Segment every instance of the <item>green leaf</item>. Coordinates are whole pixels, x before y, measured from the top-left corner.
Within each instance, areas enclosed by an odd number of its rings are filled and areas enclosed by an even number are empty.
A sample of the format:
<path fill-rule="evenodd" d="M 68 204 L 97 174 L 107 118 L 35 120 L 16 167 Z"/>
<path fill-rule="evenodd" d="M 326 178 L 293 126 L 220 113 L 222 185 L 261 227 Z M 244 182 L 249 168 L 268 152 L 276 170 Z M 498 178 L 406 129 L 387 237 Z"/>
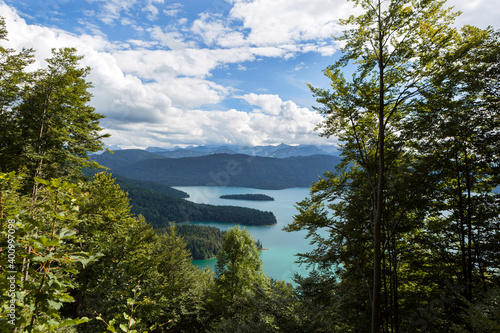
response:
<path fill-rule="evenodd" d="M 71 274 L 78 274 L 78 270 L 77 269 L 69 268 L 63 268 L 64 271 Z"/>
<path fill-rule="evenodd" d="M 58 310 L 62 307 L 63 303 L 59 302 L 56 302 L 52 300 L 48 300 L 47 302 L 49 305 L 51 307 L 57 310 Z"/>
<path fill-rule="evenodd" d="M 124 324 L 120 324 L 120 329 L 124 332 L 128 332 L 128 327 Z"/>
<path fill-rule="evenodd" d="M 89 318 L 85 317 L 81 317 L 83 318 L 71 319 L 67 319 L 62 322 L 59 326 L 61 327 L 66 326 L 73 326 L 81 324 L 89 321 Z"/>
<path fill-rule="evenodd" d="M 50 239 L 44 236 L 41 237 L 33 240 L 36 242 L 46 247 L 58 246 L 60 243 L 58 238 L 56 238 Z"/>
<path fill-rule="evenodd" d="M 57 235 L 58 237 L 58 238 L 62 239 L 69 238 L 77 234 L 77 231 L 68 229 L 66 228 L 64 228 L 60 230 Z"/>

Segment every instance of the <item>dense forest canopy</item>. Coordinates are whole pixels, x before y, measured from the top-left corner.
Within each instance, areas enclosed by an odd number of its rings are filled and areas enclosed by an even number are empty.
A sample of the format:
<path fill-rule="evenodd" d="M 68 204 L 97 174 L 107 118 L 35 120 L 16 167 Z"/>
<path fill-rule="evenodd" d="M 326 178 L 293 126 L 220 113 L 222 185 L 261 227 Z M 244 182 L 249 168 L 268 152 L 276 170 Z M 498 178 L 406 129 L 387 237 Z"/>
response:
<path fill-rule="evenodd" d="M 214 227 L 186 224 L 179 224 L 175 226 L 175 231 L 183 240 L 186 244 L 186 246 L 194 260 L 199 260 L 215 258 L 218 253 L 222 248 L 223 244 L 223 238 L 224 232 L 219 229 Z M 165 232 L 169 232 L 168 228 Z"/>
<path fill-rule="evenodd" d="M 194 260 L 199 260 L 215 258 L 223 247 L 223 239 L 225 232 L 215 227 L 189 224 L 176 224 L 174 230 L 183 240 L 186 244 L 186 247 L 190 252 Z M 258 250 L 262 250 L 263 246 L 261 241 L 257 240 L 255 244 Z M 169 232 L 170 228 L 165 230 L 160 230 L 160 232 Z"/>
<path fill-rule="evenodd" d="M 33 60 L 33 50 L 13 50 L 0 47 L 0 332 L 232 332 L 500 332 L 500 195 L 492 191 L 500 184 L 500 117 L 499 113 L 500 91 L 500 34 L 491 27 L 483 30 L 471 26 L 455 29 L 452 22 L 457 15 L 445 7 L 445 1 L 423 0 L 354 0 L 361 13 L 340 22 L 347 28 L 337 40 L 343 45 L 341 58 L 323 71 L 330 81 L 330 88 L 310 87 L 320 105 L 317 109 L 324 117 L 322 135 L 340 139 L 341 162 L 312 185 L 310 195 L 297 205 L 298 213 L 286 230 L 306 230 L 315 248 L 300 255 L 300 261 L 316 268 L 307 276 L 295 276 L 295 286 L 266 277 L 256 242 L 244 228 L 231 228 L 221 236 L 216 230 L 181 226 L 155 230 L 147 219 L 185 211 L 188 217 L 201 215 L 200 206 L 186 206 L 182 193 L 158 188 L 137 195 L 138 182 L 120 181 L 131 197 L 144 195 L 141 205 L 153 212 L 147 217 L 135 215 L 128 196 L 107 173 L 96 173 L 90 180 L 82 171 L 96 165 L 87 154 L 101 150 L 104 136 L 98 121 L 104 117 L 90 106 L 90 83 L 86 79 L 90 69 L 79 66 L 81 58 L 73 48 L 54 50 L 46 68 L 33 72 L 26 70 Z M 209 238 L 219 243 L 215 272 L 194 267 L 186 241 L 202 242 Z M 172 205 L 162 211 L 156 199 L 167 195 Z M 152 166 L 164 166 L 166 159 L 160 156 L 147 160 Z M 0 18 L 0 43 L 8 37 L 5 23 Z M 343 72 L 347 65 L 357 67 L 350 79 Z M 251 171 L 265 172 L 261 165 L 244 164 Z M 134 161 L 138 165 L 144 160 L 145 152 Z M 245 181 L 251 181 L 250 173 L 242 172 Z M 221 213 L 205 207 L 207 215 Z M 221 163 L 210 155 L 205 161 Z M 234 165 L 225 172 L 240 170 Z"/>

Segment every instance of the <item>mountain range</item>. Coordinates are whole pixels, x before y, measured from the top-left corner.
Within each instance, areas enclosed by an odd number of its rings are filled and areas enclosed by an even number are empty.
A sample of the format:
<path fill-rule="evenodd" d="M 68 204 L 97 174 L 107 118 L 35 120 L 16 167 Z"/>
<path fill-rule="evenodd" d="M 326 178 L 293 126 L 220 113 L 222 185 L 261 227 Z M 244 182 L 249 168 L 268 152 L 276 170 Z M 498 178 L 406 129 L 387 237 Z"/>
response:
<path fill-rule="evenodd" d="M 333 145 L 302 145 L 294 146 L 283 144 L 273 146 L 248 146 L 226 145 L 189 146 L 184 148 L 178 147 L 170 148 L 148 147 L 146 151 L 163 157 L 172 158 L 197 157 L 218 154 L 241 154 L 255 156 L 281 158 L 285 158 L 297 156 L 326 155 L 333 155 L 338 156 L 338 147 Z M 107 148 L 115 151 L 122 149 L 117 146 L 112 146 Z"/>
<path fill-rule="evenodd" d="M 143 150 L 117 150 L 113 154 L 106 152 L 100 155 L 93 155 L 92 158 L 100 164 L 110 169 L 114 173 L 128 178 L 145 181 L 151 181 L 170 186 L 221 186 L 244 187 L 267 189 L 280 189 L 296 187 L 308 187 L 327 171 L 333 171 L 335 167 L 340 161 L 340 157 L 329 155 L 317 155 L 288 157 L 284 158 L 254 156 L 239 154 L 217 153 L 196 157 L 168 158 L 161 155 Z"/>

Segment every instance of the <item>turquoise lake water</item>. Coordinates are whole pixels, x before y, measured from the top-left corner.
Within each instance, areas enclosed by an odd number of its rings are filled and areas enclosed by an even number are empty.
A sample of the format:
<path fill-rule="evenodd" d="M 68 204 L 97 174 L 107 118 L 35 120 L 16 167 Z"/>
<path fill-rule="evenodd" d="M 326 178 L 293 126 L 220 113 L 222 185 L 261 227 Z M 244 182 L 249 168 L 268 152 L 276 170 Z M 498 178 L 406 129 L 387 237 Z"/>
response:
<path fill-rule="evenodd" d="M 307 276 L 307 271 L 304 265 L 300 266 L 295 262 L 297 258 L 295 254 L 309 251 L 313 248 L 305 238 L 306 232 L 286 232 L 282 230 L 284 226 L 292 222 L 294 215 L 298 213 L 294 205 L 308 196 L 309 190 L 305 188 L 295 188 L 280 190 L 264 190 L 248 188 L 220 187 L 174 187 L 188 193 L 191 197 L 187 199 L 196 203 L 202 203 L 218 205 L 226 205 L 248 207 L 273 212 L 277 219 L 277 224 L 272 226 L 245 226 L 255 239 L 261 241 L 265 250 L 260 253 L 265 273 L 270 277 L 290 282 L 295 272 Z M 220 195 L 233 194 L 249 194 L 247 193 L 264 194 L 274 197 L 275 201 L 255 201 L 220 199 Z M 195 224 L 213 226 L 225 230 L 238 224 L 234 224 L 209 222 L 192 222 Z M 209 266 L 213 268 L 217 259 L 192 261 L 193 263 L 201 267 Z"/>

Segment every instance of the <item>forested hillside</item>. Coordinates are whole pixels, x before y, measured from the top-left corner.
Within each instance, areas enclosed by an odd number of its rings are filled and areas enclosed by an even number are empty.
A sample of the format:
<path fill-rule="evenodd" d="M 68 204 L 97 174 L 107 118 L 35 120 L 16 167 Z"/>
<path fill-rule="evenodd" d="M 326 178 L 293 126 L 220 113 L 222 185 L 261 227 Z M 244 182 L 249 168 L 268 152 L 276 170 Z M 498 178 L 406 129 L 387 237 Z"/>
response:
<path fill-rule="evenodd" d="M 118 185 L 127 192 L 130 191 L 139 191 L 145 189 L 151 190 L 164 195 L 177 198 L 189 198 L 189 194 L 185 192 L 181 191 L 165 185 L 153 182 L 137 180 L 123 177 L 119 175 L 112 175 Z M 95 174 L 95 172 L 91 172 L 87 171 L 86 174 Z"/>
<path fill-rule="evenodd" d="M 243 155 L 239 154 L 217 154 L 199 157 L 173 159 L 169 158 L 162 158 L 149 152 L 134 150 L 119 150 L 113 154 L 107 153 L 92 156 L 93 160 L 111 169 L 113 173 L 133 179 L 158 182 L 170 186 L 224 186 L 247 187 L 267 189 L 279 189 L 297 187 L 307 187 L 326 172 L 334 169 L 340 160 L 337 156 L 319 155 L 284 158 L 275 158 Z M 150 155 L 156 156 L 150 159 Z"/>
<path fill-rule="evenodd" d="M 183 222 L 206 221 L 229 223 L 235 223 L 243 225 L 271 225 L 276 224 L 276 219 L 272 212 L 265 212 L 254 209 L 244 207 L 228 206 L 219 206 L 204 204 L 197 204 L 159 192 L 153 189 L 135 185 L 127 180 L 121 179 L 118 183 L 123 190 L 128 193 L 130 200 L 132 213 L 139 214 L 145 217 L 147 221 L 157 228 L 168 226 L 171 222 Z"/>
<path fill-rule="evenodd" d="M 194 260 L 200 260 L 214 258 L 222 248 L 223 244 L 223 236 L 224 232 L 217 228 L 208 226 L 193 225 L 187 224 L 178 224 L 174 227 L 177 233 L 182 238 L 186 245 L 186 249 L 190 252 Z M 165 229 L 160 231 L 161 232 L 165 231 L 169 233 L 169 229 Z"/>

